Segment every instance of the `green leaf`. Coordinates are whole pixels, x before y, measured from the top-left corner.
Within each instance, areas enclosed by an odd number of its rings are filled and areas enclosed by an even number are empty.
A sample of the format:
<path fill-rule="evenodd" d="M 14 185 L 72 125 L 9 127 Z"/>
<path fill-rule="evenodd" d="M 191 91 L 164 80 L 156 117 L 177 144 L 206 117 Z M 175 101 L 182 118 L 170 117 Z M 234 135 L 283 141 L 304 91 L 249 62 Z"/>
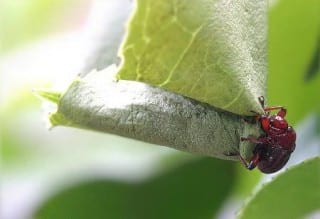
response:
<path fill-rule="evenodd" d="M 62 94 L 61 93 L 61 92 L 54 91 L 50 90 L 42 89 L 34 89 L 33 91 L 34 95 L 39 96 L 37 97 L 42 98 L 53 103 L 58 104 L 60 99 L 61 99 Z"/>
<path fill-rule="evenodd" d="M 319 35 L 319 39 L 317 43 L 316 51 L 315 51 L 312 59 L 309 64 L 308 69 L 305 75 L 305 80 L 308 81 L 313 79 L 320 74 L 320 33 Z"/>
<path fill-rule="evenodd" d="M 120 218 L 135 219 L 151 218 L 155 219 L 170 218 L 182 218 L 186 219 L 203 218 L 211 218 L 216 215 L 232 188 L 235 178 L 235 171 L 233 163 L 207 158 L 194 160 L 178 165 L 173 168 L 169 168 L 164 172 L 156 176 L 137 183 L 128 183 L 103 179 L 98 179 L 84 183 L 77 184 L 56 193 L 40 206 L 33 218 L 41 219 L 44 218 L 52 218 L 56 219 L 65 218 L 75 218 L 79 219 L 86 218 L 111 218 L 115 219 Z"/>
<path fill-rule="evenodd" d="M 58 125 L 63 125 L 105 132 L 119 135 L 140 140 L 154 144 L 168 146 L 180 150 L 203 155 L 217 157 L 222 159 L 237 160 L 239 152 L 243 157 L 248 158 L 252 155 L 252 149 L 256 145 L 248 141 L 240 141 L 241 137 L 250 135 L 257 136 L 261 136 L 261 129 L 258 123 L 250 123 L 245 121 L 243 116 L 236 115 L 174 93 L 142 83 L 133 81 L 119 81 L 117 82 L 113 80 L 114 74 L 117 70 L 114 65 L 102 71 L 93 71 L 83 78 L 78 78 L 71 85 L 61 98 L 59 102 L 57 111 L 50 115 L 50 120 L 53 126 Z M 46 93 L 46 97 L 51 95 Z"/>
<path fill-rule="evenodd" d="M 156 74 L 155 68 L 160 72 L 164 70 L 163 64 L 173 70 L 169 80 L 163 78 L 168 84 L 182 90 L 195 91 L 196 97 L 180 91 L 181 95 L 138 82 L 121 80 L 117 83 L 111 80 L 111 76 L 119 72 L 114 66 L 98 72 L 93 71 L 85 76 L 76 79 L 62 96 L 45 92 L 38 94 L 59 103 L 57 111 L 49 115 L 52 126 L 63 125 L 100 131 L 132 138 L 159 145 L 167 146 L 180 150 L 224 159 L 237 160 L 239 152 L 244 158 L 248 158 L 252 155 L 253 143 L 240 141 L 241 137 L 250 135 L 261 136 L 261 129 L 258 124 L 251 124 L 244 121 L 243 115 L 250 115 L 254 112 L 264 112 L 258 100 L 258 96 L 264 95 L 266 70 L 265 66 L 266 12 L 266 2 L 261 0 L 255 2 L 241 1 L 232 2 L 223 0 L 203 0 L 198 2 L 178 1 L 138 1 L 137 6 L 123 51 L 132 52 L 137 47 L 141 53 L 139 68 L 149 76 L 156 77 L 163 75 Z M 134 62 L 137 56 L 123 57 L 125 61 L 120 70 L 120 76 L 124 72 L 136 74 L 135 68 L 124 63 Z M 144 9 L 148 15 L 145 21 L 146 27 L 141 29 L 139 17 L 145 16 Z M 99 64 L 97 55 L 93 63 Z M 199 82 L 193 83 L 198 76 L 200 74 Z M 217 100 L 216 105 L 209 101 L 213 99 Z M 150 57 L 158 62 L 151 62 Z M 112 53 L 107 53 L 109 59 Z M 190 99 L 184 96 L 188 96 L 195 99 Z M 111 41 L 115 42 L 113 37 Z"/>
<path fill-rule="evenodd" d="M 320 108 L 320 98 L 319 94 L 320 80 L 320 74 L 316 74 L 309 80 L 305 80 L 305 76 L 309 70 L 313 60 L 316 56 L 317 48 L 320 38 L 320 0 L 279 0 L 270 8 L 269 15 L 269 59 L 270 73 L 268 79 L 268 95 L 270 103 L 283 105 L 288 108 L 288 121 L 295 123 L 300 121 L 311 112 L 315 111 Z"/>
<path fill-rule="evenodd" d="M 142 81 L 166 89 L 231 112 L 242 115 L 252 115 L 252 111 L 263 113 L 263 111 L 256 97 L 265 96 L 266 64 L 266 0 L 249 1 L 245 0 L 232 1 L 218 0 L 201 0 L 197 1 L 169 0 L 158 1 L 144 0 L 138 0 L 135 12 L 130 23 L 127 36 L 120 52 L 122 59 L 118 79 Z"/>
<path fill-rule="evenodd" d="M 293 168 L 286 171 L 264 186 L 249 202 L 240 213 L 240 218 L 250 219 L 253 218 L 265 219 L 274 218 L 303 218 L 314 211 L 320 209 L 320 194 L 319 190 L 320 186 L 320 157 L 312 159 L 298 165 Z"/>

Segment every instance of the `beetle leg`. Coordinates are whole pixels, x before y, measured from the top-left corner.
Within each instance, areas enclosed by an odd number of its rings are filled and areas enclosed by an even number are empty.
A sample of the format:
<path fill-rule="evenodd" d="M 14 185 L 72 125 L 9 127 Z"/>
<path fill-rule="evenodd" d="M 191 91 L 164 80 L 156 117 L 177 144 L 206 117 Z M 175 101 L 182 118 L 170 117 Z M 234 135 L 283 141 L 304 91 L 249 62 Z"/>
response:
<path fill-rule="evenodd" d="M 286 116 L 286 109 L 284 107 L 280 106 L 272 106 L 274 107 L 268 107 L 263 109 L 266 111 L 270 111 L 280 109 L 278 113 L 277 112 L 277 116 L 279 116 L 283 118 Z"/>
<path fill-rule="evenodd" d="M 252 159 L 251 157 L 249 164 L 240 154 L 239 157 L 240 159 L 243 164 L 244 164 L 247 169 L 251 170 L 255 168 L 260 160 L 260 157 L 258 153 L 254 155 L 253 155 Z"/>
<path fill-rule="evenodd" d="M 255 168 L 260 160 L 260 156 L 258 152 L 257 154 L 253 155 L 253 156 L 250 160 L 249 164 L 247 166 L 248 169 L 251 170 Z"/>
<path fill-rule="evenodd" d="M 258 97 L 258 99 L 261 105 L 265 112 L 271 111 L 275 110 L 280 109 L 278 113 L 276 114 L 279 116 L 283 118 L 285 117 L 286 113 L 286 109 L 284 107 L 280 106 L 265 107 L 265 100 L 263 96 L 259 96 L 261 97 Z"/>
<path fill-rule="evenodd" d="M 247 136 L 249 137 L 241 137 L 240 140 L 243 141 L 249 141 L 253 143 L 260 144 L 262 144 L 269 143 L 270 139 L 268 137 L 264 137 L 258 138 L 251 136 Z"/>

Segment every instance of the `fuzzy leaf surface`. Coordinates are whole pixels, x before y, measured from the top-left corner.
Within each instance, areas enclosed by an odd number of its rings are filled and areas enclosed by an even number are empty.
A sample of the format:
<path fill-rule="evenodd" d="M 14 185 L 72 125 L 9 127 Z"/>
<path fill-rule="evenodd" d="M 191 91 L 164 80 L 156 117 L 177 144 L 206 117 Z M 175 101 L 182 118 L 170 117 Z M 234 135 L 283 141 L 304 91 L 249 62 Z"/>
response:
<path fill-rule="evenodd" d="M 127 36 L 120 52 L 122 63 L 117 78 L 119 79 L 140 81 L 169 90 L 225 110 L 241 115 L 252 115 L 252 111 L 259 113 L 263 112 L 257 98 L 259 96 L 265 96 L 266 70 L 266 1 L 256 0 L 252 1 L 244 0 L 235 1 L 217 0 L 201 0 L 197 1 L 169 0 L 158 1 L 144 0 L 138 0 L 134 14 L 129 24 Z"/>

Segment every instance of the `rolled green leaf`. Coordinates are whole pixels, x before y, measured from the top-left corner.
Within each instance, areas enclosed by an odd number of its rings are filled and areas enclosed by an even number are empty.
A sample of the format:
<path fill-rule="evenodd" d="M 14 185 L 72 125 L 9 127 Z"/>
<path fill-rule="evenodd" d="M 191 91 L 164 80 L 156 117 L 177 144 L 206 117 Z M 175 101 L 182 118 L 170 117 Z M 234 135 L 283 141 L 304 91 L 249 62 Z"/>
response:
<path fill-rule="evenodd" d="M 258 96 L 265 96 L 266 68 L 266 0 L 241 0 L 237 1 L 217 0 L 201 0 L 197 1 L 169 0 L 158 1 L 144 0 L 136 0 L 135 10 L 127 30 L 127 35 L 120 51 L 122 63 L 118 68 L 113 67 L 97 72 L 85 73 L 74 81 L 66 92 L 59 94 L 43 91 L 37 94 L 57 103 L 58 110 L 50 116 L 51 126 L 62 125 L 101 131 L 194 153 L 237 161 L 239 153 L 245 158 L 249 158 L 255 145 L 249 142 L 241 142 L 239 138 L 251 135 L 258 137 L 262 134 L 259 124 L 245 123 L 245 117 L 264 112 L 258 100 Z M 114 60 L 114 50 L 97 49 L 103 53 L 96 54 L 88 68 L 103 66 L 100 60 Z M 106 41 L 111 45 L 118 37 L 109 37 Z M 112 81 L 117 77 L 119 82 Z M 102 43 L 100 48 L 106 48 Z"/>
<path fill-rule="evenodd" d="M 58 110 L 49 117 L 52 125 L 62 125 L 82 128 L 110 133 L 176 149 L 193 153 L 216 157 L 224 159 L 237 160 L 239 151 L 244 158 L 250 158 L 254 144 L 246 141 L 241 143 L 240 137 L 251 135 L 258 136 L 261 134 L 259 124 L 252 124 L 245 121 L 244 117 L 218 109 L 207 104 L 155 87 L 140 82 L 128 81 L 114 81 L 113 79 L 117 69 L 113 66 L 102 71 L 89 73 L 86 77 L 75 80 L 69 88 L 62 96 L 58 104 Z M 38 95 L 45 94 L 43 91 Z"/>

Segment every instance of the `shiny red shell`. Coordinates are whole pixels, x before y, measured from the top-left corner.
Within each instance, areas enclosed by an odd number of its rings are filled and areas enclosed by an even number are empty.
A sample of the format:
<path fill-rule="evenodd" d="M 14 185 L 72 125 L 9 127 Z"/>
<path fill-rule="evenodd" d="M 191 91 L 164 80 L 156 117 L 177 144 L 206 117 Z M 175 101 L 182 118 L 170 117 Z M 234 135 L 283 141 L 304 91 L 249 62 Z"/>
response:
<path fill-rule="evenodd" d="M 283 106 L 264 107 L 264 98 L 259 96 L 259 100 L 262 105 L 264 109 L 265 113 L 257 116 L 257 119 L 261 125 L 261 127 L 265 134 L 257 138 L 252 136 L 241 138 L 244 142 L 244 140 L 256 143 L 256 146 L 253 152 L 253 155 L 248 163 L 240 156 L 241 160 L 249 170 L 253 169 L 257 166 L 261 172 L 266 173 L 273 173 L 279 170 L 286 164 L 295 148 L 296 134 L 293 128 L 289 126 L 285 118 L 286 114 L 286 110 Z M 270 111 L 274 110 L 280 110 L 275 114 L 270 116 Z"/>

